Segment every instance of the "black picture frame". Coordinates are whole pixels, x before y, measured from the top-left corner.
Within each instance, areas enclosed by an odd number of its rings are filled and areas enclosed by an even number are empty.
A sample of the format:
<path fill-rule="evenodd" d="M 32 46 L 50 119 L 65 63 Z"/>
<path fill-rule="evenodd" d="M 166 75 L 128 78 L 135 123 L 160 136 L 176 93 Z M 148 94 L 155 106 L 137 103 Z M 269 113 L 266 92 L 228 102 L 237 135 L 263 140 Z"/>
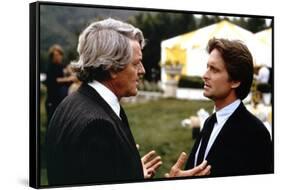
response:
<path fill-rule="evenodd" d="M 29 178 L 31 187 L 35 188 L 54 187 L 47 185 L 42 185 L 40 177 L 41 177 L 41 160 L 42 154 L 40 144 L 41 140 L 45 137 L 41 135 L 40 126 L 40 110 L 42 105 L 40 103 L 40 74 L 42 69 L 42 65 L 40 57 L 41 56 L 40 52 L 42 45 L 40 33 L 41 24 L 40 20 L 41 18 L 40 7 L 45 6 L 55 6 L 63 8 L 65 7 L 80 8 L 105 9 L 123 12 L 124 11 L 151 12 L 158 13 L 156 12 L 180 14 L 191 14 L 210 15 L 214 16 L 254 18 L 268 19 L 271 20 L 272 36 L 271 44 L 272 43 L 271 61 L 272 65 L 272 78 L 274 78 L 274 16 L 262 15 L 250 15 L 230 13 L 208 12 L 201 12 L 189 10 L 171 10 L 150 8 L 132 7 L 109 6 L 85 4 L 52 2 L 39 2 L 30 3 L 29 21 L 30 21 L 29 25 L 30 53 L 30 63 L 29 67 L 30 71 L 30 76 L 29 80 L 30 88 L 30 99 L 29 120 L 30 124 L 29 133 L 29 150 L 30 148 L 29 157 Z M 272 142 L 274 142 L 274 81 L 273 79 L 271 84 L 272 104 Z M 150 181 L 175 180 L 178 178 L 169 179 L 161 178 L 146 180 L 140 182 Z M 97 182 L 92 184 L 73 184 L 70 186 L 81 185 L 97 185 Z M 124 182 L 112 181 L 114 182 L 107 182 L 104 184 L 119 183 L 124 183 Z M 138 182 L 140 181 L 126 181 L 125 183 L 134 182 Z"/>

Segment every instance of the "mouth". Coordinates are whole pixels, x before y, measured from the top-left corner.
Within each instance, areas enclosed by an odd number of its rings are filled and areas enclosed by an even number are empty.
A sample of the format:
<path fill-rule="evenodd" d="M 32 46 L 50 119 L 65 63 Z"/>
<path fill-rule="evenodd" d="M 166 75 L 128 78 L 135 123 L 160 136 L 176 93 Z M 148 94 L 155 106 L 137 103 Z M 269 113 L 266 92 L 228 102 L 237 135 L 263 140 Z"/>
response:
<path fill-rule="evenodd" d="M 204 89 L 208 88 L 212 88 L 211 87 L 208 83 L 204 83 Z"/>

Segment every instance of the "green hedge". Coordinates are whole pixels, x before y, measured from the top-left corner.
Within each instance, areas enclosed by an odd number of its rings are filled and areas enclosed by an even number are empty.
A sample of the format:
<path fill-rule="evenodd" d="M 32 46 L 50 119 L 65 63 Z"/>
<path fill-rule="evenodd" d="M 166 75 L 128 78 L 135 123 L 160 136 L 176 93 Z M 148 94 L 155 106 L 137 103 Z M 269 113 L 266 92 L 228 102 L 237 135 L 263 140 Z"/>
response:
<path fill-rule="evenodd" d="M 202 77 L 198 76 L 181 76 L 179 82 L 178 87 L 183 88 L 189 88 L 202 89 L 204 87 L 204 83 Z"/>
<path fill-rule="evenodd" d="M 138 90 L 144 91 L 157 92 L 163 92 L 163 91 L 156 82 L 150 82 L 146 80 L 143 80 L 142 82 L 141 80 L 138 86 Z"/>

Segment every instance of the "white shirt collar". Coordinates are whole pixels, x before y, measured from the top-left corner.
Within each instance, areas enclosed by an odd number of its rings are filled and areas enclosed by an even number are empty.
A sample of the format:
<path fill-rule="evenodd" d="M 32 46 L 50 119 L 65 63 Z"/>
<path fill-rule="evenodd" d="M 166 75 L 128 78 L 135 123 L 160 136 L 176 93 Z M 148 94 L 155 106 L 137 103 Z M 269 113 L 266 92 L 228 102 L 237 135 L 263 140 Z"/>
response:
<path fill-rule="evenodd" d="M 227 120 L 238 107 L 240 105 L 241 101 L 242 100 L 238 99 L 236 100 L 230 104 L 228 105 L 216 112 L 216 115 L 217 121 L 219 124 Z"/>
<path fill-rule="evenodd" d="M 120 105 L 117 96 L 109 89 L 106 86 L 99 82 L 95 80 L 93 82 L 89 83 L 88 84 L 95 89 L 98 93 L 109 105 L 119 118 L 120 110 Z"/>
<path fill-rule="evenodd" d="M 214 126 L 214 128 L 212 132 L 205 152 L 204 159 L 206 158 L 215 140 L 223 127 L 225 123 L 228 119 L 238 107 L 240 105 L 241 101 L 242 100 L 238 99 L 228 105 L 216 112 L 215 111 L 217 121 Z M 201 144 L 201 140 L 196 153 L 194 161 L 194 165 L 196 165 L 198 154 Z"/>

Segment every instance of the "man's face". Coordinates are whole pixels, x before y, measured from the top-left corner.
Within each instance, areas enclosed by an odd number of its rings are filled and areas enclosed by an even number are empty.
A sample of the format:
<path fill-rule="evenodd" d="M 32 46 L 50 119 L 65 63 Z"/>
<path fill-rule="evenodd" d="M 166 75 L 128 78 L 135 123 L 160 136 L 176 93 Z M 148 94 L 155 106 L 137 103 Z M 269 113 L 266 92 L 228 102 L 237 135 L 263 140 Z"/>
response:
<path fill-rule="evenodd" d="M 125 97 L 133 96 L 137 95 L 137 87 L 141 76 L 145 74 L 145 70 L 142 64 L 142 52 L 140 46 L 140 45 L 137 41 L 133 40 L 130 41 L 130 42 L 133 49 L 133 57 L 130 63 L 126 65 L 125 69 L 117 73 L 116 72 L 113 81 L 114 79 L 114 91 L 118 98 Z"/>
<path fill-rule="evenodd" d="M 215 101 L 224 101 L 226 100 L 231 96 L 235 95 L 235 88 L 237 87 L 237 83 L 233 81 L 229 80 L 229 76 L 226 69 L 224 60 L 223 59 L 220 52 L 216 49 L 214 49 L 210 54 L 207 65 L 207 69 L 204 75 L 203 74 L 204 86 L 204 96 L 205 96 Z"/>

